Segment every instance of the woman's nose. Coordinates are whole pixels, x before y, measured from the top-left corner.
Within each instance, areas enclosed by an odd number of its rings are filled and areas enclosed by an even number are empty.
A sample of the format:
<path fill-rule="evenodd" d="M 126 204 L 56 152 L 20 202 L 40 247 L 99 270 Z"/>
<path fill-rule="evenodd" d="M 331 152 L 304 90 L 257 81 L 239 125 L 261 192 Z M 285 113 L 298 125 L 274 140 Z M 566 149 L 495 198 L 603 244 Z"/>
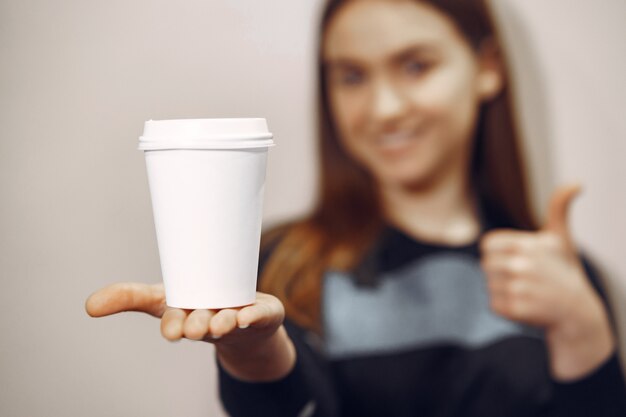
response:
<path fill-rule="evenodd" d="M 371 114 L 372 118 L 380 122 L 386 122 L 397 118 L 403 115 L 407 108 L 408 103 L 405 96 L 398 85 L 397 86 L 388 80 L 380 80 L 375 83 L 372 97 Z"/>

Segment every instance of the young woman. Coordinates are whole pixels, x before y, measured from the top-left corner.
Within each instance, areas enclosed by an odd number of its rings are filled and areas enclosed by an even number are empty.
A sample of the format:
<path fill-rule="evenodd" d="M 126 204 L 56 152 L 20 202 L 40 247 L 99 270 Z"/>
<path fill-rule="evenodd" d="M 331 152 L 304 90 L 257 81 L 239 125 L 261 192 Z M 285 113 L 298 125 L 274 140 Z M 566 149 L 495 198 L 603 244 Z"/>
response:
<path fill-rule="evenodd" d="M 607 306 L 592 270 L 578 256 L 568 232 L 566 212 L 579 187 L 565 187 L 555 191 L 545 225 L 537 226 L 531 213 L 512 109 L 506 64 L 491 21 L 482 0 L 330 0 L 323 11 L 319 53 L 319 131 L 321 155 L 321 194 L 311 216 L 267 233 L 263 240 L 257 303 L 238 309 L 184 311 L 166 307 L 161 285 L 117 284 L 94 293 L 87 302 L 87 312 L 96 317 L 134 309 L 160 317 L 162 334 L 169 340 L 185 338 L 215 343 L 220 373 L 220 394 L 226 410 L 234 416 L 621 416 L 626 414 L 626 392 Z"/>

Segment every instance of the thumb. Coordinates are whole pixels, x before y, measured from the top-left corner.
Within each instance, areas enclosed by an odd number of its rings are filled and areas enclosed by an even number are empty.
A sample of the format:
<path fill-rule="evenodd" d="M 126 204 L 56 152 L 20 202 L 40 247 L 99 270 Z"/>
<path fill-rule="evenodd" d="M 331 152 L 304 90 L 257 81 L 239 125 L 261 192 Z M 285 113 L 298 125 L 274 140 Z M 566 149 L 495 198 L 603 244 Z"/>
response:
<path fill-rule="evenodd" d="M 546 223 L 542 230 L 554 232 L 566 240 L 567 244 L 572 247 L 573 243 L 568 224 L 568 216 L 572 202 L 576 196 L 580 193 L 582 188 L 580 184 L 569 184 L 556 189 L 553 194 L 549 205 L 548 216 Z"/>
<path fill-rule="evenodd" d="M 87 313 L 93 317 L 100 317 L 127 311 L 133 311 L 144 312 L 157 317 L 161 317 L 167 308 L 162 284 L 157 284 L 151 285 L 140 283 L 117 283 L 99 290 L 94 293 L 86 300 L 85 307 Z"/>

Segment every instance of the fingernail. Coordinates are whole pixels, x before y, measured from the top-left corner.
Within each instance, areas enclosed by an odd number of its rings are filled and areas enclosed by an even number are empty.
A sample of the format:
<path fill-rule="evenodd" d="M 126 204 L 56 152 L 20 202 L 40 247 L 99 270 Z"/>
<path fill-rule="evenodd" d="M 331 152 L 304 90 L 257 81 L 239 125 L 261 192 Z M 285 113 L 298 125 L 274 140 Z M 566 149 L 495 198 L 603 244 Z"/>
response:
<path fill-rule="evenodd" d="M 245 329 L 249 327 L 250 325 L 248 324 L 244 324 L 246 325 L 240 325 L 238 326 L 240 330 L 241 329 Z"/>
<path fill-rule="evenodd" d="M 217 340 L 221 338 L 221 335 L 211 335 L 211 337 L 213 340 Z"/>

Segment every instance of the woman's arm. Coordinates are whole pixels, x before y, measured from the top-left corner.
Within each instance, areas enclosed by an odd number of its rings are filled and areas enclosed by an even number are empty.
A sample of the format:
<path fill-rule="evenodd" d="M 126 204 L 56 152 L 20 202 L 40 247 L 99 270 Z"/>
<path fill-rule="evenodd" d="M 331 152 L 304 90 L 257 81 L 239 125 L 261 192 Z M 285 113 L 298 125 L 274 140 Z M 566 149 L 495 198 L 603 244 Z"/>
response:
<path fill-rule="evenodd" d="M 162 284 L 149 285 L 140 283 L 118 283 L 99 290 L 90 296 L 86 303 L 87 313 L 93 317 L 100 317 L 127 311 L 144 312 L 161 319 L 161 332 L 167 340 L 178 340 L 184 338 L 209 342 L 215 345 L 218 360 L 220 396 L 224 407 L 232 417 L 254 415 L 258 417 L 268 416 L 275 417 L 303 415 L 332 417 L 338 415 L 337 399 L 332 387 L 332 379 L 323 356 L 307 344 L 304 330 L 292 324 L 283 324 L 284 312 L 282 305 L 275 297 L 257 292 L 257 301 L 252 305 L 237 309 L 209 310 L 184 310 L 166 307 Z"/>
<path fill-rule="evenodd" d="M 270 337 L 248 346 L 232 345 L 216 343 L 216 352 L 218 360 L 223 369 L 236 379 L 248 382 L 268 382 L 284 378 L 293 368 L 296 361 L 296 353 L 295 348 L 284 327 L 281 327 Z"/>

